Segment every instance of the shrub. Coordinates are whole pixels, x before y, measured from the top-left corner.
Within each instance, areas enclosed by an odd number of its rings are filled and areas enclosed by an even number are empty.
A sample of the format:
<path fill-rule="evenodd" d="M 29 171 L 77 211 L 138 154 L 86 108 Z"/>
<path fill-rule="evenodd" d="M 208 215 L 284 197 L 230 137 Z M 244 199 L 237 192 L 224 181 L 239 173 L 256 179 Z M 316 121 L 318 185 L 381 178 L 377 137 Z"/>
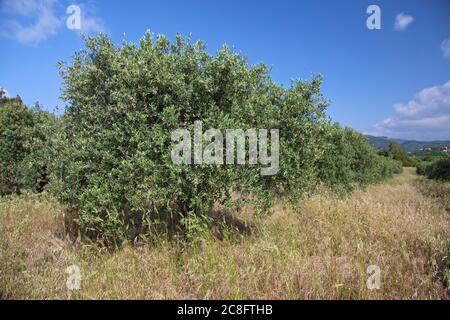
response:
<path fill-rule="evenodd" d="M 4 195 L 12 193 L 19 193 L 23 189 L 30 189 L 36 192 L 41 192 L 48 181 L 48 165 L 51 159 L 50 145 L 48 143 L 52 134 L 54 133 L 56 119 L 54 115 L 44 111 L 37 105 L 31 109 L 27 108 L 19 98 L 5 98 L 3 93 L 0 102 L 0 195 Z"/>
<path fill-rule="evenodd" d="M 320 94 L 320 77 L 308 83 L 296 82 L 287 90 L 272 81 L 265 65 L 249 66 L 246 59 L 224 47 L 214 56 L 208 55 L 202 42 L 193 43 L 179 35 L 172 44 L 164 37 L 159 35 L 155 42 L 148 32 L 138 45 L 125 43 L 120 47 L 115 47 L 105 35 L 86 39 L 86 49 L 76 54 L 73 63 L 61 65 L 64 82 L 63 96 L 69 104 L 63 119 L 58 161 L 59 167 L 54 174 L 54 188 L 62 201 L 79 214 L 79 224 L 87 234 L 115 242 L 124 237 L 135 237 L 135 230 L 144 230 L 157 221 L 165 221 L 173 227 L 195 215 L 205 215 L 215 203 L 228 204 L 233 191 L 245 197 L 253 194 L 255 202 L 267 208 L 280 190 L 287 195 L 299 194 L 314 185 L 314 165 L 321 147 L 320 134 L 326 103 Z M 280 130 L 281 163 L 279 175 L 262 177 L 258 166 L 174 165 L 171 160 L 171 132 L 181 127 L 192 131 L 195 120 L 202 120 L 204 128 L 231 129 L 263 128 Z"/>
<path fill-rule="evenodd" d="M 35 105 L 30 111 L 33 121 L 32 125 L 29 131 L 29 138 L 27 142 L 28 152 L 19 164 L 19 168 L 22 178 L 22 184 L 25 188 L 37 193 L 42 192 L 49 182 L 50 171 L 56 158 L 56 151 L 54 145 L 54 139 L 58 132 L 58 120 L 55 115 L 43 110 L 39 105 Z"/>
<path fill-rule="evenodd" d="M 308 82 L 294 81 L 287 90 L 273 82 L 265 65 L 250 66 L 245 58 L 224 46 L 216 55 L 209 55 L 201 42 L 194 43 L 178 35 L 173 43 L 159 35 L 156 41 L 148 31 L 138 45 L 125 42 L 118 48 L 104 35 L 86 38 L 86 49 L 76 53 L 72 62 L 60 64 L 64 84 L 62 97 L 69 103 L 60 124 L 61 128 L 57 141 L 56 167 L 52 172 L 52 188 L 68 209 L 78 214 L 78 222 L 84 234 L 116 243 L 125 238 L 133 238 L 160 225 L 167 225 L 172 233 L 180 227 L 190 239 L 210 224 L 205 216 L 216 204 L 228 206 L 232 204 L 231 193 L 239 194 L 241 200 L 252 200 L 260 213 L 267 210 L 277 197 L 282 197 L 296 204 L 305 192 L 311 190 L 320 180 L 330 185 L 350 189 L 353 184 L 364 185 L 390 176 L 397 168 L 397 162 L 377 155 L 367 143 L 364 137 L 351 129 L 330 125 L 325 113 L 328 103 L 320 93 L 321 77 L 316 77 Z M 280 165 L 278 175 L 261 176 L 261 165 L 174 165 L 171 159 L 171 133 L 180 127 L 192 132 L 196 120 L 202 120 L 204 128 L 229 129 L 246 129 L 251 128 L 280 129 Z"/>
<path fill-rule="evenodd" d="M 450 181 L 450 157 L 446 156 L 437 161 L 430 164 L 425 167 L 424 172 L 427 177 L 431 179 L 442 180 Z"/>
<path fill-rule="evenodd" d="M 391 177 L 393 173 L 399 173 L 402 171 L 401 162 L 379 155 L 367 142 L 365 136 L 348 127 L 342 129 L 337 123 L 327 128 L 325 151 L 322 158 L 318 162 L 317 167 L 318 177 L 319 181 L 332 188 L 332 189 L 350 191 L 357 185 L 362 186 L 382 180 Z"/>
<path fill-rule="evenodd" d="M 397 141 L 394 140 L 390 142 L 389 147 L 389 152 L 395 160 L 400 161 L 404 167 L 414 167 L 417 165 L 417 161 L 416 161 L 407 155 L 402 149 L 400 145 Z"/>
<path fill-rule="evenodd" d="M 426 161 L 419 161 L 416 167 L 416 173 L 420 175 L 425 175 L 426 167 L 433 163 L 432 162 Z"/>
<path fill-rule="evenodd" d="M 399 161 L 392 160 L 391 162 L 390 160 L 388 165 L 392 171 L 393 174 L 399 174 L 403 172 L 403 167 L 401 162 Z"/>
<path fill-rule="evenodd" d="M 20 162 L 25 158 L 29 151 L 29 146 L 28 144 L 33 121 L 31 113 L 25 105 L 23 105 L 20 99 L 9 99 L 2 96 L 0 107 L 0 195 L 15 193 L 19 193 L 21 188 L 21 175 L 19 169 Z"/>

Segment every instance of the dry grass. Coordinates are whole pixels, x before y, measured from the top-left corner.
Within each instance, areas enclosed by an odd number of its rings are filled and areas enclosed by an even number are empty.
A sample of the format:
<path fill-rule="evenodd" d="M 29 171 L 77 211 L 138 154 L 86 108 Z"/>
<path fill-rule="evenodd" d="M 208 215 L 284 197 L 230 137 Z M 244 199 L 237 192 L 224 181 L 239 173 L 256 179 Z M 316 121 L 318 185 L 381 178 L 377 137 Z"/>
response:
<path fill-rule="evenodd" d="M 28 196 L 0 200 L 0 297 L 8 299 L 26 298 L 65 299 L 176 299 L 319 299 L 448 299 L 444 284 L 445 272 L 449 268 L 450 228 L 450 215 L 442 204 L 433 197 L 423 194 L 418 186 L 420 179 L 409 170 L 387 183 L 373 186 L 364 191 L 356 191 L 350 198 L 341 199 L 325 194 L 314 196 L 304 202 L 299 213 L 277 205 L 272 215 L 263 219 L 250 219 L 259 232 L 227 240 L 205 240 L 196 246 L 188 247 L 162 241 L 158 245 L 125 246 L 112 252 L 87 244 L 71 244 L 63 239 L 62 208 L 49 197 Z M 74 263 L 82 269 L 81 291 L 67 291 L 65 269 Z M 381 268 L 381 289 L 369 291 L 366 286 L 366 267 L 374 264 Z M 433 261 L 438 264 L 433 270 Z"/>

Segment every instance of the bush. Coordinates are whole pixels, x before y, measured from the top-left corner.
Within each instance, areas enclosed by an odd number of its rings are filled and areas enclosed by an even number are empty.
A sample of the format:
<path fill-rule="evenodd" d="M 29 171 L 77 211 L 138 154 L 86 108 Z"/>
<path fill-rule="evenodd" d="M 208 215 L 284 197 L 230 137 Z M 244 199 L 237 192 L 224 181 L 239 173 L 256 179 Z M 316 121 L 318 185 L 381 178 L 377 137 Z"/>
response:
<path fill-rule="evenodd" d="M 419 161 L 416 167 L 416 173 L 420 175 L 425 175 L 426 170 L 427 166 L 428 166 L 433 163 L 432 162 L 426 161 Z"/>
<path fill-rule="evenodd" d="M 336 124 L 327 128 L 325 151 L 322 158 L 318 162 L 317 167 L 318 177 L 319 181 L 332 188 L 332 189 L 350 191 L 356 186 L 362 186 L 382 180 L 391 177 L 393 173 L 400 173 L 402 170 L 401 162 L 392 159 L 378 154 L 367 142 L 365 136 L 350 128 L 342 128 Z"/>
<path fill-rule="evenodd" d="M 28 144 L 33 121 L 32 116 L 27 107 L 23 105 L 20 99 L 8 99 L 2 96 L 2 102 L 0 105 L 0 195 L 4 195 L 12 193 L 19 193 L 21 188 L 21 174 L 19 170 L 19 165 L 29 152 L 30 149 Z"/>
<path fill-rule="evenodd" d="M 106 36 L 85 39 L 87 49 L 76 54 L 73 63 L 61 65 L 64 82 L 63 96 L 69 104 L 63 118 L 58 160 L 59 168 L 55 171 L 53 185 L 60 199 L 79 215 L 80 226 L 87 234 L 116 242 L 148 229 L 155 223 L 163 221 L 174 227 L 189 225 L 189 217 L 206 214 L 215 203 L 228 204 L 233 191 L 245 198 L 250 195 L 263 208 L 269 207 L 277 193 L 282 192 L 293 199 L 315 184 L 314 166 L 321 147 L 321 133 L 326 103 L 320 95 L 320 77 L 308 83 L 296 82 L 287 90 L 272 81 L 265 65 L 249 66 L 246 59 L 224 47 L 214 56 L 208 55 L 202 42 L 192 43 L 178 35 L 173 45 L 163 35 L 154 40 L 148 32 L 138 45 L 125 43 L 117 49 Z M 279 174 L 274 176 L 260 176 L 260 166 L 192 165 L 174 165 L 171 160 L 171 131 L 184 127 L 192 132 L 195 120 L 203 120 L 203 127 L 220 129 L 233 128 L 253 128 L 282 129 L 280 133 L 280 156 L 283 160 Z"/>
<path fill-rule="evenodd" d="M 399 174 L 403 172 L 403 166 L 401 162 L 400 161 L 392 160 L 388 162 L 388 165 L 393 174 Z"/>
<path fill-rule="evenodd" d="M 394 159 L 401 162 L 404 167 L 414 167 L 417 165 L 417 161 L 416 161 L 407 155 L 402 149 L 400 145 L 397 141 L 394 140 L 390 142 L 389 147 L 389 152 Z"/>
<path fill-rule="evenodd" d="M 51 159 L 50 147 L 48 143 L 52 134 L 54 133 L 56 118 L 51 114 L 42 110 L 39 106 L 29 109 L 25 106 L 19 98 L 10 99 L 2 96 L 0 100 L 0 186 L 0 195 L 4 195 L 12 193 L 19 193 L 23 189 L 30 189 L 36 192 L 41 192 L 48 181 L 48 164 Z"/>
<path fill-rule="evenodd" d="M 429 178 L 431 179 L 442 180 L 450 181 L 450 157 L 448 156 L 447 156 L 443 158 L 426 166 L 424 170 L 424 174 Z"/>
<path fill-rule="evenodd" d="M 20 163 L 19 168 L 22 178 L 22 184 L 25 188 L 37 193 L 42 192 L 49 182 L 50 174 L 54 159 L 56 159 L 56 152 L 54 144 L 54 140 L 58 132 L 58 120 L 54 114 L 42 110 L 40 106 L 37 105 L 29 110 L 33 120 L 32 126 L 29 131 L 28 147 L 28 151 L 26 155 Z"/>
<path fill-rule="evenodd" d="M 86 49 L 77 53 L 71 63 L 60 65 L 64 83 L 63 98 L 69 103 L 61 120 L 54 159 L 56 165 L 52 171 L 52 188 L 69 210 L 78 214 L 78 223 L 85 234 L 115 243 L 155 229 L 158 225 L 168 226 L 171 232 L 181 229 L 191 238 L 209 223 L 205 216 L 216 204 L 227 206 L 232 205 L 231 194 L 236 192 L 242 200 L 252 200 L 260 213 L 268 209 L 277 197 L 283 197 L 295 204 L 320 181 L 330 185 L 349 189 L 355 184 L 364 185 L 388 177 L 398 169 L 398 162 L 377 155 L 367 143 L 364 137 L 351 129 L 330 125 L 324 111 L 328 104 L 320 93 L 321 77 L 316 77 L 308 82 L 293 82 L 288 90 L 273 82 L 265 65 L 250 66 L 245 58 L 224 46 L 216 55 L 209 55 L 201 42 L 194 43 L 178 35 L 173 44 L 161 35 L 155 41 L 149 31 L 138 45 L 125 42 L 118 48 L 104 35 L 86 38 Z M 174 165 L 171 159 L 171 132 L 184 127 L 193 133 L 194 122 L 202 120 L 204 129 L 246 129 L 251 128 L 280 129 L 280 162 L 278 175 L 261 176 L 261 165 Z"/>

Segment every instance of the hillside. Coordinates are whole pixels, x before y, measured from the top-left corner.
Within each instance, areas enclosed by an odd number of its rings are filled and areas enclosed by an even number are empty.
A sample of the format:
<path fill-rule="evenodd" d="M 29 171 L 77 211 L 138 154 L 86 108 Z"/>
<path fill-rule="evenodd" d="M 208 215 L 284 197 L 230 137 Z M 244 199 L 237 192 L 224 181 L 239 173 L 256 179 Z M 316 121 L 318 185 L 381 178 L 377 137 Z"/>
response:
<path fill-rule="evenodd" d="M 395 140 L 400 143 L 403 150 L 407 152 L 416 152 L 424 148 L 430 148 L 433 150 L 439 150 L 443 147 L 450 147 L 450 140 L 434 141 L 420 141 L 410 140 L 396 139 L 385 137 L 380 137 L 369 135 L 365 135 L 370 145 L 372 145 L 375 149 L 379 150 L 379 149 L 388 151 L 390 141 Z"/>

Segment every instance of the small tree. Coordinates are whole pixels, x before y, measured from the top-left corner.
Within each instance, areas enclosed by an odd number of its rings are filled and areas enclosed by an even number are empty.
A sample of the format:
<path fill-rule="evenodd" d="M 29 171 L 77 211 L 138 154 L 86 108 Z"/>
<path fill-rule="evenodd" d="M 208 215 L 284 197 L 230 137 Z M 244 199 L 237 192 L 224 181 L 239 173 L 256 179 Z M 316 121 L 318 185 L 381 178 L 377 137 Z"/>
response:
<path fill-rule="evenodd" d="M 400 145 L 397 141 L 393 140 L 389 143 L 389 153 L 392 154 L 395 158 L 395 156 L 399 156 L 403 154 L 404 153 Z"/>
<path fill-rule="evenodd" d="M 54 114 L 44 111 L 40 105 L 37 104 L 29 110 L 32 117 L 32 126 L 29 130 L 29 135 L 27 143 L 27 148 L 28 152 L 20 163 L 19 170 L 22 176 L 22 185 L 26 188 L 38 193 L 42 192 L 49 182 L 50 176 L 50 171 L 56 158 L 56 152 L 54 143 L 54 139 L 58 132 L 58 120 Z"/>
<path fill-rule="evenodd" d="M 394 159 L 401 162 L 404 166 L 409 167 L 416 166 L 417 163 L 406 154 L 403 150 L 398 142 L 394 140 L 392 140 L 389 145 L 389 152 Z"/>
<path fill-rule="evenodd" d="M 28 143 L 30 132 L 32 125 L 32 116 L 28 109 L 19 100 L 6 98 L 2 92 L 0 108 L 0 194 L 19 193 L 21 185 L 21 175 L 19 169 L 19 165 L 29 151 Z"/>
<path fill-rule="evenodd" d="M 398 173 L 402 171 L 399 168 L 400 163 L 390 158 L 386 158 L 376 152 L 367 142 L 365 136 L 348 127 L 342 128 L 337 124 L 335 124 L 326 129 L 326 150 L 317 165 L 319 181 L 335 190 L 341 190 L 350 191 L 356 186 L 362 186 L 382 180 L 391 177 L 393 173 Z"/>
<path fill-rule="evenodd" d="M 49 138 L 54 132 L 54 125 L 55 117 L 37 107 L 30 109 L 23 104 L 20 97 L 12 98 L 7 98 L 2 90 L 0 98 L 0 195 L 15 193 L 19 193 L 22 188 L 28 188 L 38 192 L 42 191 L 44 186 L 47 182 L 47 171 L 48 163 L 51 159 L 48 150 L 48 144 Z"/>

